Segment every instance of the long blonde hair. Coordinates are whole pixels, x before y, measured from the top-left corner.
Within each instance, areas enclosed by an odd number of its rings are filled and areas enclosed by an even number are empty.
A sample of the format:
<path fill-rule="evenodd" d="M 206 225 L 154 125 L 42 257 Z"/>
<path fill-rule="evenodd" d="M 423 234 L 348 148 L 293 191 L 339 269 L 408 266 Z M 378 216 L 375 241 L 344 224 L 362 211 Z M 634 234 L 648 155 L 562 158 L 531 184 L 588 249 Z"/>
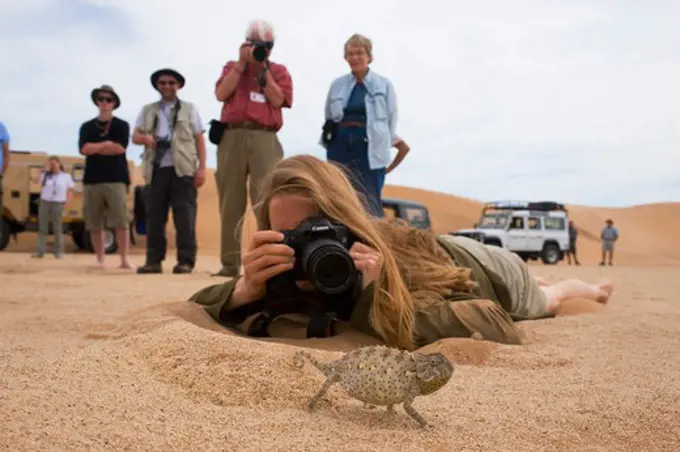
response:
<path fill-rule="evenodd" d="M 386 343 L 409 350 L 414 349 L 415 306 L 442 299 L 455 290 L 461 291 L 472 289 L 468 270 L 455 267 L 447 254 L 440 249 L 433 234 L 398 223 L 375 219 L 368 216 L 351 182 L 339 166 L 308 155 L 296 155 L 280 161 L 264 180 L 260 189 L 260 202 L 253 205 L 259 229 L 270 229 L 269 206 L 273 196 L 294 194 L 309 199 L 319 213 L 348 227 L 361 242 L 377 250 L 383 258 L 383 270 L 375 286 L 374 298 L 368 321 L 374 330 Z"/>

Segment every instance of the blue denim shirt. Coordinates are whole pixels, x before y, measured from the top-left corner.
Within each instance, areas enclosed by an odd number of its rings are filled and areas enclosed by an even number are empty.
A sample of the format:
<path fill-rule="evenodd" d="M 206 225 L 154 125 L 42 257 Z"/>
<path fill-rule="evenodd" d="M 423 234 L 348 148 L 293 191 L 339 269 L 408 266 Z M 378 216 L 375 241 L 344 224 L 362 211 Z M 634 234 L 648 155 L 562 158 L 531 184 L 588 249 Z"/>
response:
<path fill-rule="evenodd" d="M 395 132 L 397 117 L 397 108 L 396 95 L 393 85 L 387 78 L 369 70 L 364 81 L 367 93 L 365 98 L 366 106 L 366 132 L 368 140 L 368 161 L 371 169 L 385 168 L 392 161 L 390 152 Z M 353 88 L 356 84 L 356 78 L 350 73 L 335 79 L 330 86 L 325 105 L 325 120 L 332 120 L 336 122 L 341 122 L 343 115 L 343 111 L 346 106 Z M 325 146 L 321 140 L 320 145 Z"/>

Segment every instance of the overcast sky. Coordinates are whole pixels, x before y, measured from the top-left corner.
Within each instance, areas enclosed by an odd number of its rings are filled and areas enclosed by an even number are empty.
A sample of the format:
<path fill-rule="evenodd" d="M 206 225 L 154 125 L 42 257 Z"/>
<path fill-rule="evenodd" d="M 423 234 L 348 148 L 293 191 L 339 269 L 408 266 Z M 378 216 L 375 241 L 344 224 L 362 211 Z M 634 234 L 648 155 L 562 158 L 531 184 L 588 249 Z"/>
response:
<path fill-rule="evenodd" d="M 113 85 L 123 99 L 116 115 L 132 123 L 142 105 L 158 98 L 148 79 L 152 71 L 169 65 L 186 75 L 187 84 L 179 96 L 196 103 L 205 123 L 219 115 L 220 104 L 214 99 L 214 84 L 225 62 L 236 57 L 249 19 L 263 18 L 273 22 L 278 37 L 271 60 L 287 65 L 294 82 L 293 109 L 284 111 L 284 127 L 279 135 L 286 155 L 309 153 L 325 158 L 325 152 L 316 144 L 323 119 L 323 103 L 331 80 L 349 70 L 343 58 L 343 43 L 355 31 L 367 35 L 374 43 L 374 70 L 392 79 L 398 95 L 399 117 L 397 131 L 413 149 L 402 165 L 386 179 L 388 184 L 407 185 L 481 199 L 551 199 L 571 203 L 617 206 L 680 199 L 680 1 L 576 1 L 369 1 L 359 7 L 307 0 L 276 1 L 260 0 L 245 8 L 245 3 L 219 0 L 0 0 L 0 40 L 3 58 L 0 67 L 0 118 L 10 131 L 13 149 L 38 150 L 61 154 L 76 154 L 79 124 L 97 115 L 89 96 L 91 89 L 104 83 Z M 139 163 L 140 147 L 130 144 L 127 156 Z M 208 166 L 215 166 L 215 147 L 208 142 Z"/>

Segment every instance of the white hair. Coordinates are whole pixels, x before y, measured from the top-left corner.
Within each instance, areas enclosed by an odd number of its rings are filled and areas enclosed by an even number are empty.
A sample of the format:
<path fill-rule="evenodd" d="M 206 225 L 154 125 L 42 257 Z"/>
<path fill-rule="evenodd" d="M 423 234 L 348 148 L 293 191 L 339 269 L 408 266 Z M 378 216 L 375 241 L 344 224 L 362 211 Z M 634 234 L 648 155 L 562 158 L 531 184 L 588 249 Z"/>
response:
<path fill-rule="evenodd" d="M 269 22 L 259 19 L 261 20 L 254 20 L 250 22 L 247 28 L 246 35 L 246 39 L 255 38 L 262 40 L 266 40 L 268 35 L 271 36 L 271 40 L 275 40 L 275 35 L 273 26 Z"/>

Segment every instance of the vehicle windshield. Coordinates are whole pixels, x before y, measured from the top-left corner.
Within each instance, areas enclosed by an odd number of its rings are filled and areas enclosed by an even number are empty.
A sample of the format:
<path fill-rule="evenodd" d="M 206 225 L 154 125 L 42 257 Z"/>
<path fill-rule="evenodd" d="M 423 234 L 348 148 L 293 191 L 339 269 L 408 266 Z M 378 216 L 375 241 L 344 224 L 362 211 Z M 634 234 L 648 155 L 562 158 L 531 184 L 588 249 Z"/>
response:
<path fill-rule="evenodd" d="M 506 229 L 510 215 L 507 213 L 485 213 L 482 217 L 477 228 L 482 229 Z"/>

